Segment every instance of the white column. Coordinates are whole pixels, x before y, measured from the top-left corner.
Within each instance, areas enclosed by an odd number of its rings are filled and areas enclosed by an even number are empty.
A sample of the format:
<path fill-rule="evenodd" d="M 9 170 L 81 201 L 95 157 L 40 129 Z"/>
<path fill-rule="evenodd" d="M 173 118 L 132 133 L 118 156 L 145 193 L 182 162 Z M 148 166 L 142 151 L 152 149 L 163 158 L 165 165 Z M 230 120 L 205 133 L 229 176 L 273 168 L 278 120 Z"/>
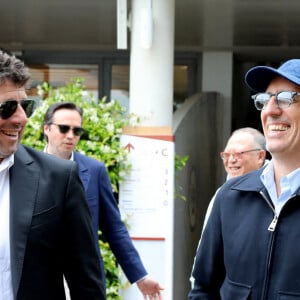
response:
<path fill-rule="evenodd" d="M 158 136 L 165 135 L 163 131 L 172 136 L 173 99 L 174 32 L 175 0 L 132 0 L 131 25 L 130 70 L 129 112 L 137 115 L 141 119 L 138 128 L 132 128 L 137 133 L 149 130 L 156 137 L 151 139 L 127 133 L 123 134 L 122 141 L 131 142 L 135 150 L 130 152 L 130 157 L 133 171 L 130 176 L 137 176 L 138 180 L 130 180 L 120 184 L 120 191 L 119 195 L 120 209 L 126 213 L 125 203 L 129 192 L 130 201 L 138 200 L 131 206 L 138 209 L 129 217 L 128 224 L 134 221 L 134 226 L 129 227 L 129 233 L 139 253 L 150 276 L 156 280 L 164 287 L 163 296 L 166 300 L 173 299 L 172 291 L 173 285 L 173 227 L 174 161 L 174 142 L 162 140 Z M 144 300 L 136 285 L 133 285 L 120 291 L 123 300 Z M 155 215 L 150 222 L 147 218 Z M 168 167 L 161 163 L 162 158 Z M 136 171 L 145 174 L 140 176 Z M 161 184 L 162 188 L 157 188 Z"/>
<path fill-rule="evenodd" d="M 145 126 L 172 126 L 173 96 L 173 75 L 174 53 L 174 13 L 175 5 L 174 0 L 132 0 L 131 46 L 130 67 L 130 100 L 129 111 L 138 115 L 141 119 L 140 125 Z M 149 20 L 147 11 L 150 5 L 152 8 L 152 41 L 150 44 L 148 38 L 151 38 L 151 26 L 147 21 Z M 148 12 L 151 11 L 151 7 Z"/>
<path fill-rule="evenodd" d="M 224 139 L 224 144 L 231 131 L 231 123 L 232 117 L 231 113 L 232 103 L 232 88 L 233 66 L 233 53 L 226 49 L 231 49 L 233 44 L 233 23 L 234 17 L 232 0 L 224 0 L 219 3 L 217 11 L 211 3 L 211 0 L 203 0 L 203 14 L 204 18 L 203 25 L 203 45 L 205 49 L 210 49 L 203 52 L 202 71 L 202 92 L 211 91 L 218 92 L 223 105 L 222 111 L 220 111 L 219 119 L 221 120 L 221 115 L 223 118 L 222 123 L 223 132 L 221 133 Z M 221 11 L 225 18 L 219 18 L 219 11 Z M 215 50 L 222 48 L 223 46 L 224 51 Z"/>

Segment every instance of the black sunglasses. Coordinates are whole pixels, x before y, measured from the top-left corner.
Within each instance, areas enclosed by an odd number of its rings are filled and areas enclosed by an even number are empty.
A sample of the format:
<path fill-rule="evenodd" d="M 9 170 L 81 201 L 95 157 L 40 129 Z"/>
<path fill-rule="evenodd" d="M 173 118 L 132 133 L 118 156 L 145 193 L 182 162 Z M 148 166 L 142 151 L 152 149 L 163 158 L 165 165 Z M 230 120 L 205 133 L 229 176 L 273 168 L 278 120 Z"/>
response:
<path fill-rule="evenodd" d="M 26 99 L 19 101 L 11 99 L 4 102 L 0 103 L 0 118 L 3 119 L 7 119 L 11 117 L 15 112 L 17 109 L 19 103 L 23 109 L 24 110 L 27 117 L 30 117 L 32 114 L 35 108 L 35 101 L 30 99 Z"/>
<path fill-rule="evenodd" d="M 52 123 L 49 125 L 54 125 L 58 126 L 60 133 L 65 134 L 71 130 L 72 130 L 74 135 L 76 136 L 80 136 L 84 134 L 85 130 L 81 127 L 72 127 L 68 125 Z"/>

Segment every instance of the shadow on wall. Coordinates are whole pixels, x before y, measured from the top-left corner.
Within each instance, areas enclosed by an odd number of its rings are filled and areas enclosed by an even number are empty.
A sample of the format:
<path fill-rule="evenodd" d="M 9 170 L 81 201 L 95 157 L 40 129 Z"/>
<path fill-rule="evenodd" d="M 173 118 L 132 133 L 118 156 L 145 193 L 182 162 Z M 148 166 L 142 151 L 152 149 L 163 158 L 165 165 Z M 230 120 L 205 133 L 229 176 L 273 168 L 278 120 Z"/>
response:
<path fill-rule="evenodd" d="M 224 175 L 222 165 L 220 161 L 218 153 L 223 146 L 222 127 L 223 116 L 222 102 L 218 94 L 214 92 L 208 93 L 196 94 L 186 100 L 180 108 L 175 111 L 173 118 L 173 133 L 175 137 L 175 153 L 181 156 L 188 155 L 189 157 L 186 167 L 176 175 L 176 185 L 182 187 L 182 194 L 186 196 L 187 200 L 175 199 L 174 216 L 174 285 L 173 290 L 174 300 L 179 300 L 186 299 L 190 288 L 189 279 L 196 249 L 199 239 L 206 210 L 209 202 L 216 189 L 224 180 Z"/>

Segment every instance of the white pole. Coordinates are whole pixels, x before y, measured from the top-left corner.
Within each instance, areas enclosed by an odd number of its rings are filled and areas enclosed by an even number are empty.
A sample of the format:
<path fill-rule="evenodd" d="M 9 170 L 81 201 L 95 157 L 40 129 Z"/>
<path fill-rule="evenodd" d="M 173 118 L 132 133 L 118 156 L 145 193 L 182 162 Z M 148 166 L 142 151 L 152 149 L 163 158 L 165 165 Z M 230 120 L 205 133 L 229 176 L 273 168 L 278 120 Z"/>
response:
<path fill-rule="evenodd" d="M 175 5 L 174 0 L 132 0 L 131 48 L 130 63 L 130 100 L 129 111 L 136 114 L 141 117 L 141 125 L 149 126 L 172 126 L 173 104 L 173 76 L 174 54 L 174 25 Z"/>

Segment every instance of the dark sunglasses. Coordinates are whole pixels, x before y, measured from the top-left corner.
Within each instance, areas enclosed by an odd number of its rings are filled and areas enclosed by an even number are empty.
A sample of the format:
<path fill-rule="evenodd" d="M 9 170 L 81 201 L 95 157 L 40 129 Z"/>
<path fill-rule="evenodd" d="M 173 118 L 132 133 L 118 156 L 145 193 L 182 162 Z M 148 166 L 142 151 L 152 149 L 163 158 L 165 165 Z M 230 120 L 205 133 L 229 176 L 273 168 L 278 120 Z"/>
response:
<path fill-rule="evenodd" d="M 49 125 L 56 125 L 59 129 L 60 133 L 65 134 L 69 132 L 71 130 L 72 130 L 74 135 L 77 136 L 81 136 L 86 131 L 81 127 L 72 127 L 68 125 L 52 123 Z"/>
<path fill-rule="evenodd" d="M 19 103 L 23 109 L 24 110 L 27 117 L 30 117 L 32 114 L 35 108 L 35 101 L 30 99 L 26 99 L 19 101 L 11 99 L 4 102 L 0 103 L 0 118 L 3 119 L 7 119 L 11 117 L 15 112 L 17 109 Z"/>

